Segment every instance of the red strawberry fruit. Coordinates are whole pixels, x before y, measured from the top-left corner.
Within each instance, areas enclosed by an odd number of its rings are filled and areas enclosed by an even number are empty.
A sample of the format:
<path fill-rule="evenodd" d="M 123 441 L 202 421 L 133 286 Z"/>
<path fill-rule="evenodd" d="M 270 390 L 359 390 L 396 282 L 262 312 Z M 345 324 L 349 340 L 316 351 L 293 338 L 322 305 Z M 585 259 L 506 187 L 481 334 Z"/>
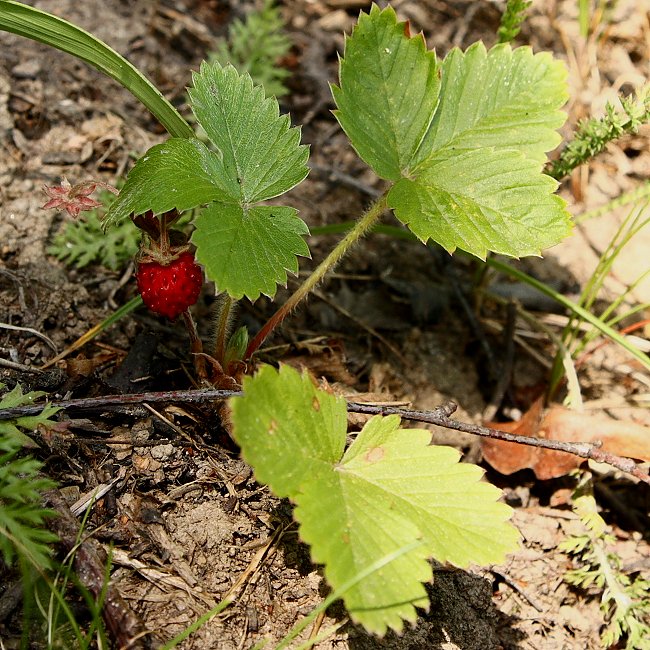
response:
<path fill-rule="evenodd" d="M 156 261 L 148 261 L 139 263 L 136 273 L 137 286 L 146 306 L 152 311 L 173 320 L 190 306 L 197 302 L 203 282 L 203 274 L 199 265 L 195 262 L 193 254 L 189 252 L 184 252 L 166 266 Z"/>

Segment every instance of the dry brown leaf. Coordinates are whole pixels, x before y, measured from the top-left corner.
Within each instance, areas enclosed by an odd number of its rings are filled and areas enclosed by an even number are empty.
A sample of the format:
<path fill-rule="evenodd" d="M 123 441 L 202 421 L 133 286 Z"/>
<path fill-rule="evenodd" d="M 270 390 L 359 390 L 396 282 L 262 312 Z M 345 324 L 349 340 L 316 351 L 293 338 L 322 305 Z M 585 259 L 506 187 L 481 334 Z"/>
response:
<path fill-rule="evenodd" d="M 591 415 L 554 405 L 544 411 L 540 397 L 517 423 L 487 423 L 491 427 L 514 434 L 567 442 L 602 442 L 602 449 L 613 454 L 650 462 L 650 428 L 633 423 L 616 420 L 604 414 Z M 486 438 L 482 442 L 483 456 L 492 467 L 505 475 L 524 469 L 532 469 L 538 479 L 545 480 L 563 476 L 583 462 L 583 458 L 567 453 Z"/>

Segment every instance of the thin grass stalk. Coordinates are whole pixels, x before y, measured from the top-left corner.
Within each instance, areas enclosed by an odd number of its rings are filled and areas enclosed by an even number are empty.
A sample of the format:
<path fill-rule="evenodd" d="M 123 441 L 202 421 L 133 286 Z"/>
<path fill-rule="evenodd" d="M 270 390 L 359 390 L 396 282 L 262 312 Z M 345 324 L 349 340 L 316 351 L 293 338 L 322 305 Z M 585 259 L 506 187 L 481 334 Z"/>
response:
<path fill-rule="evenodd" d="M 574 218 L 574 223 L 579 224 L 584 223 L 585 221 L 600 217 L 611 212 L 616 209 L 631 204 L 635 204 L 650 197 L 650 180 L 641 185 L 641 186 L 623 194 L 608 202 L 601 206 L 584 212 Z"/>
<path fill-rule="evenodd" d="M 650 218 L 641 219 L 647 207 L 647 203 L 636 210 L 631 210 L 624 220 L 600 257 L 594 272 L 582 291 L 578 304 L 583 308 L 590 311 L 614 263 L 624 248 L 635 235 L 650 222 Z M 581 317 L 574 311 L 562 334 L 564 345 L 571 350 L 574 356 L 578 353 L 577 348 L 584 349 L 584 345 L 578 344 L 579 329 L 575 324 Z M 550 383 L 552 391 L 556 389 L 560 380 L 564 363 L 560 356 L 556 356 L 551 374 L 551 379 Z M 607 316 L 601 316 L 601 322 L 606 322 Z"/>
<path fill-rule="evenodd" d="M 601 316 L 601 319 L 605 321 L 611 328 L 617 325 L 620 321 L 644 310 L 650 308 L 650 303 L 643 303 L 610 318 L 610 316 L 622 303 L 627 296 L 632 292 L 639 282 L 650 274 L 650 269 L 643 274 L 620 296 L 608 306 Z M 589 344 L 602 334 L 597 330 L 593 329 L 588 332 L 584 333 L 579 343 L 577 343 L 574 349 L 574 357 L 580 355 Z"/>

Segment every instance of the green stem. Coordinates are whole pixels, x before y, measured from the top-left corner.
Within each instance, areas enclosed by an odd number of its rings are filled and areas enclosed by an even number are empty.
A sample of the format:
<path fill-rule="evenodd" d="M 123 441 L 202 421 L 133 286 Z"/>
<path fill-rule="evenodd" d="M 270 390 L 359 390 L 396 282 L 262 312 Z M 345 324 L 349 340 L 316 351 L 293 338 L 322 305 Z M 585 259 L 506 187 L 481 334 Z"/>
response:
<path fill-rule="evenodd" d="M 161 93 L 136 67 L 114 50 L 93 35 L 67 21 L 48 13 L 11 0 L 0 0 L 0 29 L 43 43 L 70 54 L 79 59 L 84 61 L 121 84 L 139 100 L 160 122 L 172 136 L 187 138 L 195 136 L 193 130 L 172 105 Z"/>
<path fill-rule="evenodd" d="M 223 365 L 225 361 L 226 341 L 227 334 L 230 321 L 231 312 L 233 301 L 228 293 L 222 294 L 216 333 L 214 358 Z"/>
<path fill-rule="evenodd" d="M 254 354 L 269 335 L 300 302 L 310 293 L 329 271 L 333 269 L 336 265 L 357 241 L 361 239 L 375 224 L 386 209 L 386 198 L 384 194 L 373 203 L 363 216 L 315 270 L 309 277 L 279 309 L 268 320 L 249 344 L 244 358 L 248 359 Z"/>

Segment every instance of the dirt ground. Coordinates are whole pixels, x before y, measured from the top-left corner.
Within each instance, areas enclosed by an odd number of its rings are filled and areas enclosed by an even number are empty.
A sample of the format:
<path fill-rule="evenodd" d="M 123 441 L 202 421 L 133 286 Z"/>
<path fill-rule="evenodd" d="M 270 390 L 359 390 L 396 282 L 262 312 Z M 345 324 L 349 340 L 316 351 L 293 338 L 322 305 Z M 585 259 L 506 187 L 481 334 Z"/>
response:
<path fill-rule="evenodd" d="M 324 598 L 328 588 L 291 522 L 291 507 L 257 484 L 212 410 L 198 405 L 171 404 L 70 415 L 68 431 L 50 442 L 41 457 L 70 505 L 99 485 L 114 482 L 89 519 L 97 541 L 113 547 L 113 583 L 158 643 L 167 641 L 236 589 L 236 601 L 181 644 L 180 648 L 236 650 L 268 639 L 271 648 Z M 44 373 L 33 372 L 136 294 L 132 265 L 116 273 L 97 266 L 74 271 L 47 254 L 47 247 L 66 222 L 65 214 L 43 210 L 42 186 L 98 178 L 113 184 L 130 169 L 134 157 L 165 138 L 161 129 L 124 89 L 71 57 L 18 37 L 0 33 L 0 356 L 15 366 L 0 365 L 0 381 L 46 391 L 51 399 L 191 387 L 187 342 L 181 324 L 169 326 L 142 310 L 128 316 Z M 365 241 L 270 343 L 264 358 L 304 366 L 345 393 L 363 399 L 432 408 L 451 398 L 459 404 L 458 419 L 481 424 L 494 391 L 496 369 L 480 344 L 479 330 L 497 360 L 504 354 L 505 309 L 494 299 L 472 295 L 473 262 L 379 235 Z M 603 621 L 597 596 L 572 590 L 562 579 L 572 562 L 556 545 L 576 530 L 576 520 L 567 503 L 570 479 L 537 480 L 529 469 L 504 477 L 483 461 L 489 479 L 502 488 L 523 538 L 521 549 L 502 566 L 463 571 L 437 566 L 429 610 L 401 635 L 376 639 L 349 622 L 341 605 L 329 609 L 320 629 L 343 623 L 318 649 L 520 650 L 596 649 Z M 303 129 L 303 142 L 311 144 L 311 176 L 288 196 L 310 227 L 345 221 L 358 215 L 381 184 L 356 156 L 333 118 L 328 82 L 336 80 L 336 57 L 365 0 L 286 0 L 280 3 L 294 47 L 288 60 L 290 93 L 280 104 Z M 190 75 L 235 17 L 241 16 L 255 3 L 223 0 L 94 1 L 43 0 L 27 3 L 64 17 L 98 36 L 138 66 L 182 109 Z M 585 42 L 579 37 L 576 0 L 536 0 L 518 42 L 553 52 L 568 63 L 571 87 L 567 133 L 578 119 L 602 110 L 606 101 L 647 81 L 650 70 L 650 1 L 619 0 L 602 37 Z M 578 373 L 587 411 L 649 426 L 650 379 L 611 344 L 592 355 Z M 479 39 L 493 45 L 502 1 L 398 0 L 392 4 L 442 57 L 453 46 L 465 47 Z M 576 215 L 643 185 L 650 176 L 649 128 L 616 144 L 561 188 Z M 539 259 L 521 261 L 521 267 L 575 299 L 618 225 L 629 212 L 629 205 L 583 223 L 571 238 Z M 650 491 L 619 473 L 604 470 L 597 475 L 597 493 L 624 565 L 649 572 Z M 543 389 L 552 355 L 552 345 L 518 320 L 512 382 L 496 418 L 517 417 Z M 649 228 L 633 240 L 612 270 L 602 299 L 611 299 L 648 267 Z M 493 276 L 487 290 L 517 299 L 558 334 L 562 311 L 503 277 Z M 471 462 L 482 462 L 478 440 L 431 426 L 434 443 L 455 444 Z M 256 331 L 274 308 L 269 300 L 240 306 L 239 322 Z M 309 238 L 314 260 L 301 261 L 301 273 L 309 270 L 334 245 L 334 235 Z M 215 301 L 208 289 L 195 309 L 202 335 L 209 335 Z M 20 611 L 0 624 L 0 638 L 6 648 L 19 647 Z M 635 288 L 632 302 L 650 302 L 650 276 Z M 280 302 L 298 282 L 293 277 L 275 300 Z M 476 316 L 473 324 L 458 295 Z"/>

